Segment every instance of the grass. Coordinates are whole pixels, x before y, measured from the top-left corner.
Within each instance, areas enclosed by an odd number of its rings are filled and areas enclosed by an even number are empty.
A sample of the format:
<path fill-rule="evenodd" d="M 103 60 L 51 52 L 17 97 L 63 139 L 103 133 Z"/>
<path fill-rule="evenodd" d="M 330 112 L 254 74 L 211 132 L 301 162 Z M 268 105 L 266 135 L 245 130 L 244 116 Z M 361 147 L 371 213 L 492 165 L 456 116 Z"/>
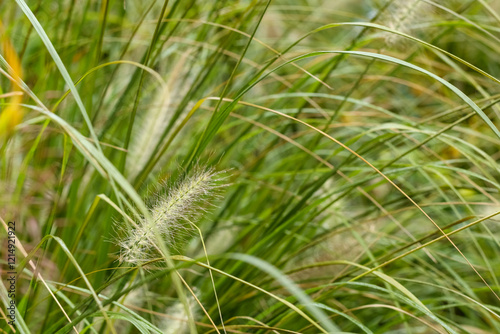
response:
<path fill-rule="evenodd" d="M 0 200 L 2 284 L 0 288 L 2 333 L 500 333 L 500 232 L 499 225 L 500 67 L 497 60 L 500 42 L 500 3 L 496 1 L 325 1 L 321 0 L 275 1 L 52 1 L 19 0 L 1 2 L 0 49 Z M 8 222 L 16 221 L 16 325 L 8 325 Z"/>

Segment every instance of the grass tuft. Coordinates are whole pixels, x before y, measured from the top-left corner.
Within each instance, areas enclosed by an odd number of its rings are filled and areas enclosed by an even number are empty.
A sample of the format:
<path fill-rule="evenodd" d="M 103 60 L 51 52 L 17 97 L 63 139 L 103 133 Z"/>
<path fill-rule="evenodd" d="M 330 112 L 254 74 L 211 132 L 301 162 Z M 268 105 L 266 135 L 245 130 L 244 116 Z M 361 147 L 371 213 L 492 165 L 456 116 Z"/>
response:
<path fill-rule="evenodd" d="M 316 0 L 188 0 L 140 1 L 0 0 L 0 199 L 1 333 L 90 333 L 94 334 L 177 333 L 410 333 L 500 333 L 500 63 L 500 0 L 368 0 L 346 1 Z M 5 273 L 16 271 L 16 294 L 10 295 Z M 9 267 L 9 240 L 16 240 L 16 267 Z M 16 324 L 7 322 L 12 299 L 17 304 Z M 15 239 L 7 226 L 15 221 Z"/>

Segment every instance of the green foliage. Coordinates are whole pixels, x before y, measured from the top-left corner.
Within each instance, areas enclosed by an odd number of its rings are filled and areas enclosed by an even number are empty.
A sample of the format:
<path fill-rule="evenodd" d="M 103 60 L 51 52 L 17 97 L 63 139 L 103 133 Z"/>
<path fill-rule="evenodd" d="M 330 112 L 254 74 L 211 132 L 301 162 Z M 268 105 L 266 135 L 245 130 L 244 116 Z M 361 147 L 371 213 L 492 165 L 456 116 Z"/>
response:
<path fill-rule="evenodd" d="M 0 2 L 0 221 L 5 232 L 9 221 L 16 221 L 17 309 L 15 329 L 0 318 L 5 333 L 172 333 L 500 333 L 500 227 L 497 215 L 500 211 L 500 65 L 500 0 L 432 1 L 375 0 L 369 1 L 286 0 L 204 1 L 189 0 L 149 1 L 16 0 Z M 7 268 L 7 233 L 0 233 L 2 268 Z M 3 315 L 9 302 L 7 281 L 0 286 Z"/>

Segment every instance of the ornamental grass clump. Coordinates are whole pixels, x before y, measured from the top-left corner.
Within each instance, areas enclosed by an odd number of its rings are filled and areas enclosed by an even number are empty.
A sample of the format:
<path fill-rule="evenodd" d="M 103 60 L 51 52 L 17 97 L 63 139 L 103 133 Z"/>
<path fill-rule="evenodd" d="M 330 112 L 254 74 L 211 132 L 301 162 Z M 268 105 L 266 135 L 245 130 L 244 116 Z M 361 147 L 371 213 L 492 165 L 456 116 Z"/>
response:
<path fill-rule="evenodd" d="M 157 241 L 162 240 L 169 246 L 173 246 L 191 232 L 196 221 L 202 214 L 207 212 L 207 208 L 213 205 L 212 200 L 218 197 L 220 188 L 225 186 L 222 182 L 221 173 L 211 168 L 201 168 L 197 167 L 190 176 L 185 177 L 178 183 L 166 188 L 166 191 L 155 195 L 156 199 L 150 210 L 150 219 L 142 218 L 136 226 L 126 232 L 126 237 L 118 243 L 121 249 L 120 262 L 143 263 L 159 256 Z M 158 233 L 160 238 L 155 237 Z"/>

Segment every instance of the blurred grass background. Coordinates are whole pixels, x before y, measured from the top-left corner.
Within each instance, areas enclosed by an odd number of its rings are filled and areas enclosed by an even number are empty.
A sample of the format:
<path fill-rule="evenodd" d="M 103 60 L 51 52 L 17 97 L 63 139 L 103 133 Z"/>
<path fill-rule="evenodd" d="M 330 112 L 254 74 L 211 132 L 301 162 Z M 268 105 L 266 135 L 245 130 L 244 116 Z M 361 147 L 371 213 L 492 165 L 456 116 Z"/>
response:
<path fill-rule="evenodd" d="M 499 146 L 500 4 L 499 0 L 455 1 L 374 0 L 368 1 L 277 0 L 273 1 L 198 1 L 194 0 L 134 1 L 17 0 L 0 2 L 1 23 L 0 128 L 0 217 L 3 223 L 16 220 L 18 273 L 16 332 L 30 333 L 500 333 L 500 247 Z M 158 259 L 137 265 L 119 261 L 119 242 L 135 223 L 148 218 L 157 200 L 193 176 L 200 167 L 223 172 L 223 188 L 209 202 L 191 209 L 200 213 L 183 231 L 171 230 L 174 242 L 157 234 Z M 6 265 L 6 233 L 1 233 L 1 262 Z M 15 332 L 6 322 L 3 308 L 2 333 Z M 9 302 L 4 288 L 0 287 L 3 306 Z"/>

